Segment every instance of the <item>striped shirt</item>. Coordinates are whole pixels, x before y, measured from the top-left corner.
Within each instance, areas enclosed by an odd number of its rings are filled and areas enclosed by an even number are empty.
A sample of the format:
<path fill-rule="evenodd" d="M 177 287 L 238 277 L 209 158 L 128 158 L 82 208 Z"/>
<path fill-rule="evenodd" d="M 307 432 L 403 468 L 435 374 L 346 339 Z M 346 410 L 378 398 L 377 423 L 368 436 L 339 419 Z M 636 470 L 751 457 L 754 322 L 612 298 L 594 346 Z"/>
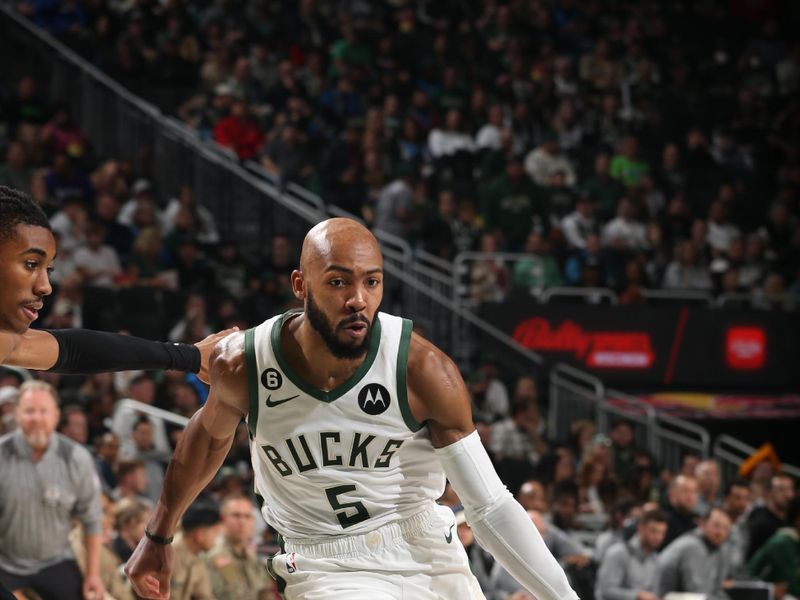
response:
<path fill-rule="evenodd" d="M 75 559 L 68 538 L 73 518 L 80 520 L 87 535 L 100 534 L 102 526 L 102 511 L 100 501 L 100 485 L 91 456 L 85 448 L 60 434 L 53 433 L 48 446 L 38 462 L 33 461 L 32 450 L 20 431 L 16 430 L 0 438 L 0 538 L 0 568 L 14 574 L 28 575 L 68 559 Z"/>

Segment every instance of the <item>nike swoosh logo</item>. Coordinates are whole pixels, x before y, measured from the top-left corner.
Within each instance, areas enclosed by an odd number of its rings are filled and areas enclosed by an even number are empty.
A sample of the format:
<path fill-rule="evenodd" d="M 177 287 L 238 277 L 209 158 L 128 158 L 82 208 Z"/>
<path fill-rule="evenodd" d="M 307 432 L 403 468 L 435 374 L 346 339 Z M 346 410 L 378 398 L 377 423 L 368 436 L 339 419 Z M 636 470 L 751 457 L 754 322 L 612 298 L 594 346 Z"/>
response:
<path fill-rule="evenodd" d="M 269 395 L 266 401 L 266 407 L 276 407 L 295 398 L 299 397 L 299 394 L 281 400 L 271 401 L 271 395 Z"/>
<path fill-rule="evenodd" d="M 446 541 L 448 544 L 452 542 L 453 536 L 452 530 L 454 526 L 455 525 L 451 525 L 448 532 L 445 536 Z"/>

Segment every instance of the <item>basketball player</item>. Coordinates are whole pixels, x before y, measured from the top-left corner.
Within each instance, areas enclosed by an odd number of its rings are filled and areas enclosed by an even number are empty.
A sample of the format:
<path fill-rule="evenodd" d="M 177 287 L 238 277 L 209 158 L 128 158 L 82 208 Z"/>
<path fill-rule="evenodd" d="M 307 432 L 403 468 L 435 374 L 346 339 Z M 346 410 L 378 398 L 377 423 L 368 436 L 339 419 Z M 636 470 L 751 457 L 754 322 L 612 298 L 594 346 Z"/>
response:
<path fill-rule="evenodd" d="M 172 369 L 196 372 L 206 381 L 208 359 L 216 342 L 230 331 L 212 335 L 195 345 L 154 342 L 130 336 L 78 329 L 44 331 L 29 329 L 30 324 L 37 319 L 45 297 L 52 292 L 49 277 L 56 254 L 55 239 L 46 216 L 39 206 L 26 194 L 0 185 L 0 364 L 65 373 L 92 373 L 110 371 L 145 369 Z"/>
<path fill-rule="evenodd" d="M 287 599 L 397 600 L 401 598 L 463 600 L 484 598 L 456 534 L 453 511 L 434 502 L 443 492 L 446 474 L 460 498 L 477 539 L 526 588 L 541 600 L 578 598 L 532 523 L 499 480 L 473 426 L 467 390 L 454 363 L 431 343 L 411 333 L 411 321 L 378 312 L 383 290 L 382 257 L 376 240 L 368 230 L 353 220 L 331 219 L 313 227 L 304 241 L 299 269 L 291 274 L 293 293 L 304 302 L 304 310 L 274 317 L 254 329 L 229 335 L 216 348 L 210 368 L 211 392 L 207 405 L 191 419 L 169 466 L 161 497 L 126 570 L 138 594 L 148 598 L 168 599 L 173 550 L 169 544 L 181 514 L 221 466 L 242 416 L 247 416 L 258 493 L 264 500 L 263 515 L 284 538 L 285 552 L 271 559 L 269 569 Z"/>

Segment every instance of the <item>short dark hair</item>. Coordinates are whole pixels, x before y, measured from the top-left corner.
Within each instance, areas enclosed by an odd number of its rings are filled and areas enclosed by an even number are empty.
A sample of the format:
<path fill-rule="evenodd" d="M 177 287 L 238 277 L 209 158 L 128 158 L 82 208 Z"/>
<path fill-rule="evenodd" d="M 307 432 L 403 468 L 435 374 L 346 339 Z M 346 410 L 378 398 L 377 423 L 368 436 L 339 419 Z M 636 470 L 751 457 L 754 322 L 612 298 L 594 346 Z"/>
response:
<path fill-rule="evenodd" d="M 20 225 L 37 226 L 52 230 L 47 217 L 39 205 L 27 194 L 16 189 L 0 185 L 0 242 L 5 242 L 13 238 L 15 226 Z"/>
<path fill-rule="evenodd" d="M 660 523 L 667 523 L 668 521 L 666 514 L 662 510 L 657 508 L 644 512 L 640 519 L 639 523 L 643 525 L 651 522 Z"/>
<path fill-rule="evenodd" d="M 553 503 L 564 499 L 574 499 L 577 503 L 579 499 L 579 488 L 578 483 L 572 480 L 566 479 L 556 483 L 553 489 L 552 496 Z"/>
<path fill-rule="evenodd" d="M 138 469 L 145 469 L 145 463 L 139 459 L 126 459 L 118 462 L 117 467 L 117 476 L 119 480 Z"/>
<path fill-rule="evenodd" d="M 215 525 L 220 522 L 220 514 L 219 505 L 211 500 L 205 499 L 201 499 L 192 504 L 186 511 L 182 517 L 181 522 L 182 529 L 186 532 L 192 531 L 204 527 L 210 527 Z"/>
<path fill-rule="evenodd" d="M 750 485 L 748 481 L 742 478 L 736 478 L 727 484 L 724 491 L 724 497 L 727 497 L 735 487 L 741 487 L 749 489 Z"/>

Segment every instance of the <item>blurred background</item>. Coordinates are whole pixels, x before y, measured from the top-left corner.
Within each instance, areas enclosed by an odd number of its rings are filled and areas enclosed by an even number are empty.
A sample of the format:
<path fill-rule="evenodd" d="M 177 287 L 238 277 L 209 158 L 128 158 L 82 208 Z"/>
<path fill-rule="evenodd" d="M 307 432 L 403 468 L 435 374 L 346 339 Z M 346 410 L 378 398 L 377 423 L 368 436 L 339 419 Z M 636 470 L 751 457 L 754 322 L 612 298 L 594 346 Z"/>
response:
<path fill-rule="evenodd" d="M 800 10 L 795 2 L 728 0 L 653 2 L 546 0 L 301 0 L 66 0 L 0 2 L 0 183 L 30 193 L 50 216 L 59 247 L 52 294 L 36 327 L 88 327 L 191 343 L 225 327 L 247 328 L 296 305 L 288 284 L 309 226 L 329 216 L 350 216 L 372 227 L 384 250 L 387 273 L 383 310 L 413 318 L 416 329 L 454 357 L 468 382 L 477 427 L 512 493 L 542 487 L 532 508 L 579 545 L 569 564 L 588 599 L 602 558 L 594 554 L 598 536 L 621 527 L 650 501 L 669 510 L 679 474 L 701 489 L 684 509 L 691 515 L 724 503 L 725 489 L 739 477 L 748 491 L 747 511 L 728 515 L 747 532 L 751 511 L 768 503 L 775 475 L 800 476 L 800 450 L 793 437 L 800 410 L 800 145 Z M 153 501 L 181 426 L 203 403 L 208 390 L 195 376 L 176 373 L 132 373 L 79 377 L 8 370 L 0 371 L 0 433 L 14 430 L 15 388 L 30 377 L 44 378 L 59 390 L 63 432 L 93 451 L 109 500 L 131 495 Z M 218 500 L 233 489 L 252 494 L 247 434 L 243 429 L 210 495 Z M 133 492 L 118 493 L 122 459 L 143 463 Z M 266 553 L 275 542 L 261 523 L 253 535 Z M 495 587 L 486 596 L 506 599 L 515 591 Z M 739 539 L 739 550 L 750 556 L 757 550 Z M 741 560 L 736 575 L 750 576 Z"/>

